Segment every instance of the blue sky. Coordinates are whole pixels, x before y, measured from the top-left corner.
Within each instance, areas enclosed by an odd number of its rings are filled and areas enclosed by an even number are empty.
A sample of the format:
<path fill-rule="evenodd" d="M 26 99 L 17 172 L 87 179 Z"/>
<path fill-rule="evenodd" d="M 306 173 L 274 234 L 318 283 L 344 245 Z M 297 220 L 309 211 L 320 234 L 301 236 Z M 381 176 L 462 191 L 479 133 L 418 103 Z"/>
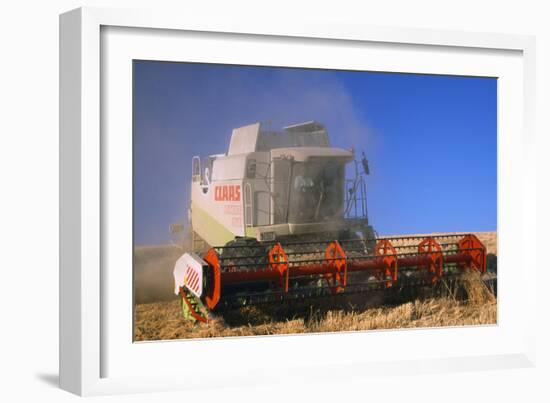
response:
<path fill-rule="evenodd" d="M 497 79 L 488 78 L 300 69 L 138 61 L 134 61 L 134 238 L 136 244 L 166 243 L 170 240 L 169 223 L 186 222 L 190 191 L 192 155 L 204 156 L 227 151 L 232 128 L 260 121 L 270 121 L 274 129 L 309 120 L 318 120 L 326 125 L 333 146 L 365 151 L 370 165 L 371 175 L 367 177 L 369 218 L 377 231 L 384 235 L 449 231 L 482 231 L 497 230 Z"/>

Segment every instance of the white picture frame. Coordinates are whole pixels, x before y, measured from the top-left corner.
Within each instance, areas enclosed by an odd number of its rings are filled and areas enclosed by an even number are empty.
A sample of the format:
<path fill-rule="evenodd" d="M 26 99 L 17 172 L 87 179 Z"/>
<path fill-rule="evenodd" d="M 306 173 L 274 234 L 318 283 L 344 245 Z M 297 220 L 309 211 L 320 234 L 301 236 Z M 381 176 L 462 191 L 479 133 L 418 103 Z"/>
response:
<path fill-rule="evenodd" d="M 235 18 L 219 20 L 159 11 L 80 8 L 60 16 L 60 384 L 63 389 L 82 395 L 160 391 L 235 385 L 290 382 L 294 379 L 337 379 L 352 371 L 356 377 L 386 374 L 425 373 L 534 366 L 535 356 L 535 284 L 525 282 L 518 303 L 526 314 L 519 319 L 507 280 L 515 276 L 535 279 L 535 255 L 527 253 L 527 234 L 535 234 L 535 170 L 533 122 L 535 78 L 534 71 L 534 39 L 530 36 L 360 26 L 307 20 L 257 21 Z M 128 132 L 128 81 L 121 82 L 120 88 L 101 75 L 108 74 L 118 77 L 126 72 L 126 62 L 136 48 L 120 42 L 140 33 L 141 47 L 155 47 L 158 59 L 173 60 L 173 44 L 181 40 L 177 33 L 192 33 L 195 40 L 215 34 L 214 43 L 234 38 L 283 47 L 293 42 L 306 47 L 315 41 L 336 51 L 347 46 L 363 51 L 361 46 L 394 47 L 397 53 L 387 59 L 386 71 L 400 71 L 399 51 L 426 52 L 429 62 L 431 52 L 447 52 L 450 59 L 427 69 L 419 64 L 423 72 L 453 74 L 460 64 L 467 73 L 469 67 L 459 62 L 463 52 L 487 58 L 487 74 L 503 65 L 502 90 L 513 104 L 499 103 L 499 160 L 509 158 L 513 151 L 522 152 L 513 169 L 499 164 L 499 325 L 473 329 L 417 330 L 302 336 L 266 337 L 221 340 L 142 343 L 137 345 L 125 336 L 131 321 L 131 283 L 121 287 L 127 277 L 113 277 L 107 269 L 110 259 L 128 259 L 129 248 L 123 256 L 114 256 L 110 243 L 125 226 L 110 213 L 124 209 L 124 203 L 111 206 L 110 195 L 117 189 L 123 189 L 120 200 L 125 200 L 132 183 L 123 184 L 128 171 L 111 176 L 113 153 L 128 163 L 128 145 L 123 136 L 105 135 L 116 128 Z M 368 338 L 393 343 L 408 339 L 420 346 L 439 340 L 462 340 L 464 348 L 442 353 L 442 347 L 431 354 L 424 354 L 422 347 L 407 355 L 382 357 L 368 351 L 327 360 L 316 360 L 313 348 L 323 343 L 345 343 L 344 348 L 362 345 Z M 189 359 L 197 357 L 207 361 L 217 357 L 218 368 L 213 371 L 199 364 L 189 375 L 170 364 L 170 358 L 182 355 Z M 234 51 L 248 63 L 273 65 L 268 56 L 258 51 L 251 56 Z M 229 360 L 241 362 L 246 377 L 222 375 Z M 155 375 L 152 371 L 131 371 L 138 359 L 146 368 L 164 368 Z M 292 351 L 295 358 L 277 361 L 281 351 Z M 231 61 L 231 55 L 220 55 L 207 61 Z M 484 74 L 481 59 L 471 74 Z M 271 366 L 263 365 L 258 357 L 271 357 Z M 492 336 L 496 340 L 491 350 L 483 350 Z M 338 61 L 324 61 L 326 68 L 336 68 Z M 128 364 L 112 369 L 109 365 L 117 360 Z M 123 112 L 112 121 L 111 107 Z M 113 290 L 117 290 L 123 303 L 114 302 Z M 519 263 L 522 269 L 516 273 L 506 270 Z M 196 60 L 204 60 L 205 56 L 196 51 Z M 120 240 L 126 246 L 128 238 L 122 233 Z M 118 57 L 126 59 L 110 65 Z M 106 40 L 105 32 L 115 35 Z"/>

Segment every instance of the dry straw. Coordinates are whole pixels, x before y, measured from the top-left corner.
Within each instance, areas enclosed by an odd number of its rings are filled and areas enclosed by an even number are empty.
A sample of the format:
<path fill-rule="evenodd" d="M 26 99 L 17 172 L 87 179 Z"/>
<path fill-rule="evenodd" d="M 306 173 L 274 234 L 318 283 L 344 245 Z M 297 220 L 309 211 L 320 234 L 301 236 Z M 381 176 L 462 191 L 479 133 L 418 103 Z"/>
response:
<path fill-rule="evenodd" d="M 181 317 L 181 310 L 178 301 L 164 302 L 137 305 L 135 312 L 135 341 L 186 338 L 204 338 L 213 337 L 308 333 L 427 327 L 496 324 L 496 299 L 477 273 L 467 273 L 459 280 L 459 287 L 463 288 L 469 299 L 462 301 L 451 295 L 435 298 L 429 296 L 408 301 L 392 306 L 379 306 L 380 300 L 371 296 L 369 301 L 363 301 L 351 298 L 333 308 L 329 308 L 331 301 L 306 301 L 287 307 L 246 307 L 219 317 L 208 325 L 188 322 Z"/>

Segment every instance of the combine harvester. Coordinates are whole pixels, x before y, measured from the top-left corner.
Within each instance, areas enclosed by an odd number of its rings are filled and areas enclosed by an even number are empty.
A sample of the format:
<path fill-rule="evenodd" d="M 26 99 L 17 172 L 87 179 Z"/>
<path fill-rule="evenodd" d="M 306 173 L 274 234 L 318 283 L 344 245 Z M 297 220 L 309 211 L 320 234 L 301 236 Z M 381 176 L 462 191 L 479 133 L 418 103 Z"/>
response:
<path fill-rule="evenodd" d="M 227 154 L 210 155 L 203 166 L 199 157 L 193 157 L 190 215 L 193 251 L 180 256 L 174 268 L 175 293 L 181 296 L 184 315 L 191 320 L 207 322 L 211 311 L 230 307 L 311 297 L 356 293 L 389 288 L 436 284 L 441 279 L 456 276 L 466 270 L 486 271 L 486 249 L 474 234 L 378 238 L 368 221 L 365 176 L 369 174 L 368 163 L 363 153 L 361 161 L 356 161 L 354 151 L 331 147 L 325 127 L 315 121 L 301 124 L 285 127 L 282 132 L 264 131 L 259 123 L 234 129 Z M 353 173 L 351 180 L 346 178 L 346 168 Z"/>

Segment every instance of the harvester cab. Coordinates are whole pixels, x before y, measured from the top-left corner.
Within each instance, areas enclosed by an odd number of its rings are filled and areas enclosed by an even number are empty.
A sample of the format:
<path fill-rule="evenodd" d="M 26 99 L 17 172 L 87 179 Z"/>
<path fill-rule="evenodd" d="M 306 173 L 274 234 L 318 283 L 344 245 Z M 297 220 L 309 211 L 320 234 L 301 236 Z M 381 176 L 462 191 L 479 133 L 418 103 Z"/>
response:
<path fill-rule="evenodd" d="M 227 244 L 238 238 L 245 238 L 259 242 L 272 241 L 312 240 L 320 235 L 336 239 L 358 232 L 367 237 L 372 236 L 373 232 L 367 217 L 365 183 L 356 169 L 356 177 L 346 180 L 346 165 L 355 159 L 353 150 L 330 147 L 327 131 L 323 125 L 314 121 L 286 127 L 280 132 L 262 130 L 262 125 L 257 123 L 233 130 L 227 153 L 208 156 L 201 168 L 201 157 L 193 157 L 193 173 L 190 212 L 194 251 L 204 252 L 208 247 Z"/>
<path fill-rule="evenodd" d="M 360 161 L 355 160 L 355 151 L 331 146 L 325 126 L 317 122 L 312 121 L 286 127 L 280 132 L 265 130 L 259 122 L 233 130 L 227 153 L 211 155 L 204 159 L 197 156 L 192 159 L 191 200 L 189 214 L 193 249 L 180 257 L 174 270 L 175 292 L 180 295 L 185 317 L 205 322 L 213 309 L 299 298 L 361 292 L 411 283 L 433 285 L 443 276 L 469 269 L 485 272 L 485 246 L 472 234 L 463 234 L 435 237 L 406 237 L 378 238 L 368 220 L 365 175 L 369 175 L 369 166 L 364 152 Z M 346 171 L 354 173 L 351 178 L 346 178 Z"/>

